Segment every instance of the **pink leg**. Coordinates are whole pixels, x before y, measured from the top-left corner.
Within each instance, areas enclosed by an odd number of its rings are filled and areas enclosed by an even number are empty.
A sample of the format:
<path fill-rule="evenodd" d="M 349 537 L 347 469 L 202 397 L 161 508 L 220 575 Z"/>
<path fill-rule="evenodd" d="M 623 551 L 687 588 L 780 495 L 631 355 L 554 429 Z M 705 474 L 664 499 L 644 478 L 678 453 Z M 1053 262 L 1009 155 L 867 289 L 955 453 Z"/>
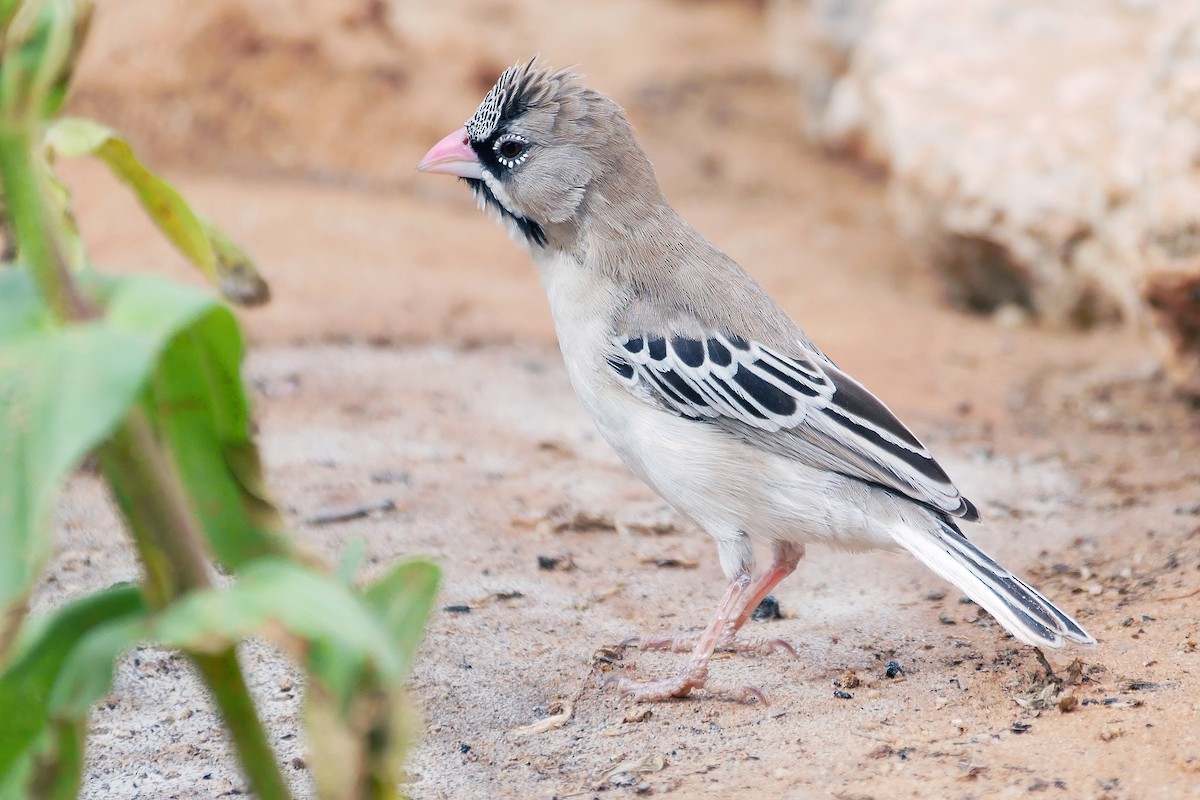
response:
<path fill-rule="evenodd" d="M 730 583 L 711 622 L 698 638 L 687 644 L 683 637 L 648 640 L 642 647 L 646 649 L 670 649 L 681 653 L 691 648 L 692 654 L 684 668 L 674 677 L 641 682 L 623 678 L 614 680 L 622 693 L 639 702 L 653 702 L 687 695 L 694 689 L 705 687 L 708 675 L 708 666 L 714 652 L 718 649 L 766 655 L 775 652 L 786 652 L 796 656 L 795 650 L 781 639 L 739 642 L 734 637 L 760 603 L 778 583 L 793 572 L 803 556 L 803 546 L 791 543 L 778 543 L 775 549 L 773 562 L 769 570 L 751 584 L 748 575 L 739 576 Z M 765 698 L 757 688 L 750 686 L 709 690 L 717 694 L 743 702 L 754 699 L 766 703 Z M 637 640 L 627 640 L 626 645 Z"/>
<path fill-rule="evenodd" d="M 735 633 L 742 627 L 762 601 L 782 580 L 793 573 L 804 555 L 803 545 L 786 542 L 776 544 L 772 566 L 752 585 L 745 602 L 735 622 L 731 633 Z"/>
<path fill-rule="evenodd" d="M 780 582 L 794 571 L 804 555 L 803 545 L 787 542 L 776 544 L 772 566 L 750 586 L 735 612 L 730 618 L 726 628 L 720 634 L 715 646 L 716 650 L 764 655 L 782 651 L 796 657 L 795 649 L 783 639 L 769 639 L 750 641 L 737 641 L 736 635 L 762 601 Z M 621 643 L 628 645 L 637 644 L 641 650 L 669 650 L 675 652 L 685 652 L 698 646 L 698 638 L 690 636 L 648 638 L 642 643 L 635 638 Z"/>
<path fill-rule="evenodd" d="M 686 665 L 676 676 L 641 682 L 625 678 L 618 678 L 613 681 L 623 695 L 630 696 L 637 702 L 654 702 L 676 697 L 685 697 L 694 689 L 705 687 L 708 676 L 708 665 L 718 643 L 727 628 L 733 621 L 750 589 L 750 575 L 740 575 L 731 582 L 724 595 L 711 622 L 699 638 Z M 715 693 L 743 702 L 753 698 L 766 702 L 760 690 L 750 686 L 729 689 L 714 689 Z"/>

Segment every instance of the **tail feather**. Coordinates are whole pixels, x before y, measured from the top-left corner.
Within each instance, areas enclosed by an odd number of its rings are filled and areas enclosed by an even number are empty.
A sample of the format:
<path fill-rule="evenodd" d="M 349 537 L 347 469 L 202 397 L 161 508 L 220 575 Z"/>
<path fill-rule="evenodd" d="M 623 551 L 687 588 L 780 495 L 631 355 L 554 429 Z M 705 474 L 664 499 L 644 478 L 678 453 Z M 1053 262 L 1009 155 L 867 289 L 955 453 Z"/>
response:
<path fill-rule="evenodd" d="M 940 576 L 953 584 L 990 613 L 1019 640 L 1028 645 L 1061 648 L 1069 641 L 1085 645 L 1095 644 L 1095 640 L 1075 620 L 1059 609 L 1039 592 L 1007 571 L 969 541 L 949 523 L 939 520 L 937 530 L 923 530 L 915 526 L 904 526 L 894 531 L 897 542 Z"/>

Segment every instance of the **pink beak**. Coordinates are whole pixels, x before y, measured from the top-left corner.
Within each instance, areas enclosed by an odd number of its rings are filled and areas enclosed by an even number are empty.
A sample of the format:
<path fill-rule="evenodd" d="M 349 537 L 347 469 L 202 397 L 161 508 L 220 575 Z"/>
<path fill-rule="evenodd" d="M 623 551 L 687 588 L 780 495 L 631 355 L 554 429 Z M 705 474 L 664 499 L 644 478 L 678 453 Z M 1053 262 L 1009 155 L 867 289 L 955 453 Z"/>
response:
<path fill-rule="evenodd" d="M 466 128 L 462 127 L 445 137 L 431 148 L 416 167 L 419 172 L 447 174 L 465 178 L 482 179 L 482 169 L 477 156 L 470 145 Z"/>

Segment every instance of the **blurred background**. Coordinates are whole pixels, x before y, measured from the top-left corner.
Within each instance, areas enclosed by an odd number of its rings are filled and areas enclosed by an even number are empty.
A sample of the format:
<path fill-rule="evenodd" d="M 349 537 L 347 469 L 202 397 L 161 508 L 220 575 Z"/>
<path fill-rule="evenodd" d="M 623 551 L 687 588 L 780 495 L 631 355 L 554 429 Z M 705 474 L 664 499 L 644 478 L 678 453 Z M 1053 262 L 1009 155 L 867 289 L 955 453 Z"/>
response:
<path fill-rule="evenodd" d="M 549 330 L 524 259 L 465 199 L 465 189 L 412 172 L 425 148 L 468 116 L 503 67 L 538 52 L 553 65 L 573 65 L 628 109 L 671 197 L 702 230 L 785 296 L 791 311 L 819 317 L 840 277 L 862 292 L 866 274 L 878 290 L 931 292 L 956 307 L 1019 325 L 1031 318 L 1061 329 L 1124 325 L 1146 333 L 1145 348 L 1184 391 L 1200 395 L 1200 9 L 1196 2 L 868 0 L 624 0 L 588 5 L 547 0 L 449 0 L 437 4 L 380 0 L 211 0 L 102 0 L 72 106 L 124 130 L 148 157 L 213 199 L 213 213 L 251 243 L 276 287 L 276 303 L 247 320 L 259 340 L 358 338 L 380 341 L 545 336 Z M 83 215 L 101 257 L 133 266 L 170 259 L 105 194 L 99 210 Z"/>

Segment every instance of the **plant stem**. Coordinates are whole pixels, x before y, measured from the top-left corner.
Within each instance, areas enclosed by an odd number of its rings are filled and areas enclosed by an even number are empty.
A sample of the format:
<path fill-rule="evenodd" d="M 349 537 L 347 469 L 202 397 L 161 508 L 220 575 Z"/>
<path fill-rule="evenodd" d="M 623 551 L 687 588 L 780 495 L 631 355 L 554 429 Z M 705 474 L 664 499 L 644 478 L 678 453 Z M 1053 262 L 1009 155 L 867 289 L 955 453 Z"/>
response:
<path fill-rule="evenodd" d="M 267 739 L 239 665 L 236 652 L 232 647 L 216 655 L 189 653 L 213 696 L 232 737 L 241 762 L 254 791 L 261 800 L 288 800 L 291 796 L 277 765 L 277 758 Z"/>
<path fill-rule="evenodd" d="M 146 569 L 146 578 L 143 583 L 148 605 L 153 608 L 162 608 L 174 598 L 187 592 L 211 586 L 202 531 L 191 509 L 186 495 L 141 408 L 135 406 L 121 425 L 99 450 L 102 469 L 127 520 L 130 532 Z"/>
<path fill-rule="evenodd" d="M 114 434 L 99 449 L 102 468 L 122 510 L 145 569 L 143 588 L 148 605 L 158 610 L 186 592 L 211 587 L 204 535 L 183 487 L 142 408 L 135 406 Z M 0 120 L 0 185 L 16 238 L 20 260 L 30 273 L 43 301 L 62 324 L 94 318 L 98 311 L 78 293 L 62 252 L 61 241 L 48 208 L 33 149 L 35 140 L 32 128 L 12 120 Z M 262 800 L 289 800 L 290 795 L 265 734 L 232 647 L 218 654 L 188 653 L 206 682 L 228 727 L 251 787 Z"/>
<path fill-rule="evenodd" d="M 94 309 L 77 293 L 53 230 L 44 200 L 45 196 L 33 154 L 34 138 L 32 132 L 18 123 L 0 120 L 0 187 L 3 191 L 5 205 L 19 249 L 19 257 L 31 274 L 41 296 L 59 320 L 83 320 L 95 315 Z"/>
<path fill-rule="evenodd" d="M 100 449 L 101 466 L 114 491 L 146 569 L 145 591 L 150 607 L 160 608 L 186 592 L 210 587 L 203 533 L 168 459 L 141 408 L 134 408 L 121 426 Z M 232 737 L 237 752 L 252 789 L 263 800 L 288 800 L 290 795 L 244 679 L 233 647 L 216 654 L 188 652 L 213 696 Z"/>

